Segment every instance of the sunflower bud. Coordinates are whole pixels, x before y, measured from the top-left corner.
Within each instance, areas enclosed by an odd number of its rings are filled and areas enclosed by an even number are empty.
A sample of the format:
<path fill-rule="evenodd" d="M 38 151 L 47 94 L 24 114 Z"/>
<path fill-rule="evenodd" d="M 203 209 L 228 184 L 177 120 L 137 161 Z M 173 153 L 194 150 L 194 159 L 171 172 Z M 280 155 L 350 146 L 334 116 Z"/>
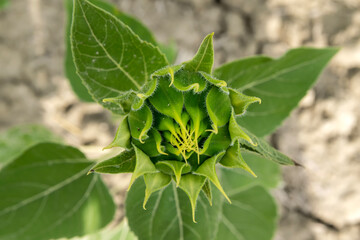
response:
<path fill-rule="evenodd" d="M 115 139 L 107 148 L 118 146 L 134 151 L 136 160 L 129 188 L 137 177 L 144 176 L 146 187 L 144 206 L 152 193 L 168 185 L 172 180 L 189 196 L 192 208 L 193 219 L 195 222 L 195 213 L 196 201 L 202 189 L 211 203 L 211 191 L 209 182 L 213 183 L 229 202 L 231 202 L 220 184 L 216 171 L 216 164 L 219 163 L 226 167 L 241 168 L 255 176 L 241 156 L 241 147 L 245 141 L 249 145 L 256 146 L 252 139 L 237 123 L 235 117 L 245 114 L 247 108 L 251 103 L 260 102 L 259 98 L 247 96 L 227 86 L 227 82 L 216 78 L 212 76 L 213 54 L 213 34 L 209 34 L 203 41 L 197 53 L 193 59 L 180 65 L 166 67 L 155 72 L 139 92 L 129 92 L 119 97 L 103 100 L 119 104 L 126 114 L 118 129 Z"/>

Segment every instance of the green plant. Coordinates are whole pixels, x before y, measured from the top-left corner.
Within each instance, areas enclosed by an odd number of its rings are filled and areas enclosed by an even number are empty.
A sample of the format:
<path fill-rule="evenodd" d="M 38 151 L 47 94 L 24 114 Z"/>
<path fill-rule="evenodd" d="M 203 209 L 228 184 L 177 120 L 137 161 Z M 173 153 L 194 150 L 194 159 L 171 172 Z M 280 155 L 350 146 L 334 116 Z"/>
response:
<path fill-rule="evenodd" d="M 158 44 L 152 34 L 141 23 L 100 0 L 75 0 L 66 2 L 72 24 L 68 26 L 66 73 L 79 97 L 86 101 L 95 101 L 122 118 L 114 140 L 107 148 L 118 147 L 124 148 L 123 152 L 113 158 L 94 164 L 75 148 L 55 143 L 40 143 L 29 148 L 2 168 L 0 174 L 0 195 L 7 198 L 0 200 L 0 219 L 7 219 L 4 225 L 0 226 L 0 239 L 45 239 L 83 235 L 96 232 L 110 222 L 114 213 L 114 204 L 98 173 L 116 174 L 130 172 L 132 176 L 126 202 L 126 215 L 131 229 L 139 239 L 271 239 L 275 230 L 277 215 L 275 202 L 268 190 L 276 186 L 280 178 L 278 164 L 293 165 L 294 161 L 270 146 L 262 137 L 274 131 L 296 106 L 330 59 L 338 50 L 334 48 L 300 48 L 292 50 L 279 59 L 257 56 L 228 63 L 213 70 L 213 33 L 206 36 L 193 59 L 178 65 L 172 65 L 176 52 L 174 47 Z M 23 226 L 20 231 L 16 231 L 19 225 Z"/>

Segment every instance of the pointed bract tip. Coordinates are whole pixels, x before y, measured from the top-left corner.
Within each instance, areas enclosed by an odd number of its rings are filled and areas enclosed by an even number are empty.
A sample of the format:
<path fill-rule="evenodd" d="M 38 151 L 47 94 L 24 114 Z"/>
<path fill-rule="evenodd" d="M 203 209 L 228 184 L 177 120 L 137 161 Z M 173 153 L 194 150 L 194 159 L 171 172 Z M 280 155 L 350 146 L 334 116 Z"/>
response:
<path fill-rule="evenodd" d="M 151 194 L 152 193 L 150 193 L 147 191 L 145 191 L 145 195 L 143 203 L 143 209 L 146 210 L 146 205 Z"/>

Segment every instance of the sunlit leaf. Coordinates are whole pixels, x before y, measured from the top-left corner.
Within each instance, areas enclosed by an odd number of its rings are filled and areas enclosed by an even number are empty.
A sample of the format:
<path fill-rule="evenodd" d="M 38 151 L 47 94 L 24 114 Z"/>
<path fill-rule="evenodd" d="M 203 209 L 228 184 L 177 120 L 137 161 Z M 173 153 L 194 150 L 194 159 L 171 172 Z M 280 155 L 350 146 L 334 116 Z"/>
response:
<path fill-rule="evenodd" d="M 86 175 L 93 163 L 87 160 L 81 152 L 74 148 L 52 143 L 40 143 L 27 150 L 20 156 L 0 171 L 0 219 L 2 219 L 0 227 L 0 240 L 18 239 L 27 240 L 45 240 L 63 237 L 71 237 L 93 233 L 108 224 L 113 218 L 115 207 L 110 195 L 98 175 Z"/>

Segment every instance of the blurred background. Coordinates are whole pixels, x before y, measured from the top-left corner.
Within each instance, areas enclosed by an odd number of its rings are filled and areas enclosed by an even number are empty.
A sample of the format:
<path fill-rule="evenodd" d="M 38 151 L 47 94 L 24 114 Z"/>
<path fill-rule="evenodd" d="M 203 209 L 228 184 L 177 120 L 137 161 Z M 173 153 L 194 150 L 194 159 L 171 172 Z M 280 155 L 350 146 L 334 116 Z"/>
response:
<path fill-rule="evenodd" d="M 275 133 L 270 138 L 271 144 L 296 160 L 305 167 L 283 167 L 283 183 L 273 192 L 279 204 L 280 217 L 276 240 L 360 240 L 360 234 L 360 82 L 360 0 L 147 0 L 110 0 L 120 9 L 140 19 L 152 30 L 159 41 L 165 43 L 174 40 L 179 50 L 177 62 L 188 60 L 194 55 L 203 37 L 214 31 L 215 67 L 225 62 L 257 54 L 279 57 L 291 48 L 302 46 L 324 47 L 329 46 L 340 46 L 341 50 L 330 63 L 314 87 L 301 102 L 299 106 Z M 64 0 L 10 0 L 8 5 L 0 10 L 0 132 L 19 124 L 36 123 L 43 124 L 65 140 L 67 144 L 75 145 L 85 152 L 89 158 L 96 158 L 103 154 L 100 150 L 111 141 L 115 133 L 117 122 L 110 113 L 96 104 L 82 103 L 77 99 L 64 75 L 65 29 L 66 25 Z M 119 207 L 117 219 L 123 219 L 123 203 L 126 189 L 129 179 L 127 175 L 105 177 Z"/>

